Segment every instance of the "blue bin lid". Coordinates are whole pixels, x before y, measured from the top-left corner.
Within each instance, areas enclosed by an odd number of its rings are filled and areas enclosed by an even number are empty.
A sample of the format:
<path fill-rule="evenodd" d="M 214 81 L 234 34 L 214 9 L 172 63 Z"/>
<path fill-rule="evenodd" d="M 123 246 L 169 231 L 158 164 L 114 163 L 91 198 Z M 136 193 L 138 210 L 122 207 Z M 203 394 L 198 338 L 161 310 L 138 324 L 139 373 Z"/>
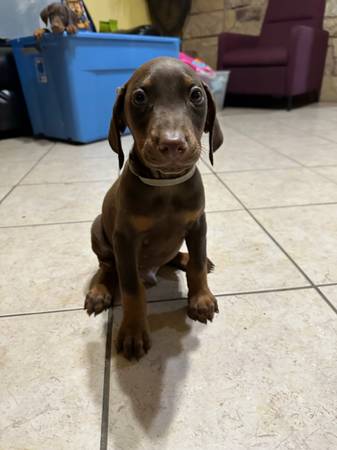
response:
<path fill-rule="evenodd" d="M 68 35 L 66 32 L 61 35 L 56 35 L 52 33 L 48 33 L 44 35 L 42 39 L 46 41 L 50 40 L 61 39 L 69 39 L 73 40 L 82 39 L 103 40 L 118 41 L 137 41 L 159 43 L 176 43 L 178 46 L 180 43 L 180 39 L 175 37 L 149 36 L 151 35 L 140 35 L 112 33 L 100 33 L 84 31 L 79 31 L 73 35 Z M 20 46 L 35 43 L 37 42 L 35 36 L 24 36 L 26 37 L 15 38 L 10 41 L 13 46 Z"/>

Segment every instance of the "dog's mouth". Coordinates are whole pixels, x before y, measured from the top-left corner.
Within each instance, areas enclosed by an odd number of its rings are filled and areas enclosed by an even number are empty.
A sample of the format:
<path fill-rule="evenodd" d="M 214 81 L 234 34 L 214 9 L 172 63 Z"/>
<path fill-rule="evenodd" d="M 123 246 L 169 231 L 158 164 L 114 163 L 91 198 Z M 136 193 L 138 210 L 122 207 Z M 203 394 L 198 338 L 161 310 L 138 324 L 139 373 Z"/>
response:
<path fill-rule="evenodd" d="M 183 156 L 176 158 L 166 158 L 160 155 L 158 155 L 158 151 L 145 145 L 142 154 L 142 159 L 144 163 L 150 170 L 157 171 L 161 174 L 165 176 L 179 176 L 183 174 L 187 171 L 191 169 L 198 161 L 200 157 L 201 151 L 201 146 L 196 146 L 192 149 L 188 149 Z"/>
<path fill-rule="evenodd" d="M 191 168 L 195 163 L 194 161 L 189 162 L 191 163 L 181 164 L 173 164 L 175 163 L 167 164 L 168 163 L 162 164 L 158 163 L 158 162 L 145 159 L 144 162 L 148 168 L 155 170 L 157 170 L 163 173 L 170 174 L 170 173 L 174 174 L 178 174 L 187 170 Z"/>
<path fill-rule="evenodd" d="M 175 177 L 182 175 L 192 168 L 197 161 L 197 159 L 185 164 L 160 164 L 156 162 L 145 160 L 144 161 L 145 165 L 152 171 L 158 172 L 162 175 L 164 176 Z"/>

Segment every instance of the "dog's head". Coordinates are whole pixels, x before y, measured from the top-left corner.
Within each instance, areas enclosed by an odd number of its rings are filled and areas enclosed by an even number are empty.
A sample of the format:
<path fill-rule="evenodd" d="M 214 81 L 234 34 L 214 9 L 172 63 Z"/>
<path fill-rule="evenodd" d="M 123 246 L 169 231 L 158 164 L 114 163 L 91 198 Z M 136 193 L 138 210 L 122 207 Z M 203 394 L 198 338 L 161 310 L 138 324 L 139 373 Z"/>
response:
<path fill-rule="evenodd" d="M 120 90 L 115 103 L 109 134 L 109 143 L 113 150 L 118 153 L 120 166 L 122 166 L 124 159 L 120 136 L 127 126 L 131 130 L 135 143 L 134 148 L 143 164 L 153 170 L 157 170 L 166 175 L 178 174 L 193 166 L 199 158 L 201 153 L 201 139 L 203 132 L 209 133 L 209 157 L 213 164 L 213 153 L 221 146 L 223 139 L 222 133 L 216 117 L 216 108 L 211 94 L 208 88 L 190 68 L 180 61 L 172 58 L 157 58 L 140 67 Z"/>
<path fill-rule="evenodd" d="M 41 11 L 40 16 L 43 22 L 47 25 L 49 20 L 50 26 L 53 33 L 63 33 L 67 26 L 76 24 L 78 20 L 77 15 L 66 6 L 60 3 L 52 3 L 45 8 Z"/>

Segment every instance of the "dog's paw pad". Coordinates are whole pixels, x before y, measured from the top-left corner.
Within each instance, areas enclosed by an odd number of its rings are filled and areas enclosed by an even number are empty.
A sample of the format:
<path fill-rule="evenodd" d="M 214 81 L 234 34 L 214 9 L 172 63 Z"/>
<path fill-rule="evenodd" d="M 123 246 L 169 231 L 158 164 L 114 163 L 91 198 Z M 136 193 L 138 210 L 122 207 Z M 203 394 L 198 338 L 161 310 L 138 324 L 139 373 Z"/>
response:
<path fill-rule="evenodd" d="M 86 296 L 84 307 L 86 309 L 89 316 L 92 314 L 96 315 L 102 312 L 110 307 L 111 305 L 112 298 L 107 289 L 104 285 L 96 285 L 91 289 Z"/>

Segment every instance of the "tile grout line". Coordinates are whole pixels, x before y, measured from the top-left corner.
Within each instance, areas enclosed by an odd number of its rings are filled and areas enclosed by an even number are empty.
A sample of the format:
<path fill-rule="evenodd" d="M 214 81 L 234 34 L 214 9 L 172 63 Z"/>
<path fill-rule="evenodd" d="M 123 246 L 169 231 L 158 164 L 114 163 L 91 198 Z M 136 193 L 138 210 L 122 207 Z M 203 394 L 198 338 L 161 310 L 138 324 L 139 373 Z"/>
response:
<path fill-rule="evenodd" d="M 307 134 L 307 130 L 299 129 L 299 130 L 295 127 L 290 126 L 289 123 L 290 122 L 286 123 L 284 121 L 284 117 L 282 118 L 276 117 L 277 122 L 281 125 L 287 128 L 290 132 L 299 131 L 304 135 L 306 135 L 302 137 L 305 137 Z M 336 141 L 329 137 L 323 136 L 320 132 L 316 132 L 311 135 L 324 141 L 326 141 L 325 144 L 336 144 Z M 248 137 L 250 137 L 243 133 L 234 126 L 232 125 L 227 125 L 232 128 L 236 131 L 243 134 Z M 324 119 L 327 120 L 332 124 L 335 124 L 335 122 L 328 120 L 330 119 Z M 264 145 L 266 144 L 261 144 Z"/>
<path fill-rule="evenodd" d="M 224 174 L 224 175 L 228 174 L 232 174 L 243 173 L 243 174 L 253 172 L 268 172 L 279 171 L 298 170 L 302 168 L 300 167 L 290 166 L 288 167 L 282 167 L 274 168 L 276 167 L 264 168 L 257 168 L 245 169 L 225 170 L 221 170 L 216 172 L 219 174 Z M 204 173 L 206 174 L 201 174 L 204 175 L 211 175 L 211 173 Z M 271 150 L 270 148 L 267 149 Z"/>
<path fill-rule="evenodd" d="M 58 185 L 67 185 L 88 184 L 103 183 L 108 182 L 112 182 L 111 178 L 106 178 L 102 179 L 89 180 L 73 181 L 64 181 L 46 182 L 26 183 L 21 183 L 20 186 L 26 186 L 24 187 L 31 186 L 38 186 L 53 185 L 51 186 Z"/>
<path fill-rule="evenodd" d="M 316 291 L 319 295 L 332 310 L 337 315 L 337 309 L 330 301 L 326 296 L 313 282 L 310 278 L 304 271 L 297 263 L 273 236 L 262 224 L 255 216 L 246 206 L 243 202 L 229 187 L 226 183 L 222 181 L 220 177 L 214 172 L 218 179 L 236 199 L 255 222 L 265 233 L 292 263 L 302 275 Z"/>
<path fill-rule="evenodd" d="M 245 137 L 251 140 L 276 154 L 282 156 L 292 162 L 303 168 L 307 168 L 302 163 L 294 159 L 289 156 L 284 154 L 280 151 L 277 149 L 270 147 L 263 142 L 263 141 L 258 138 L 250 136 L 250 135 L 238 130 L 238 129 L 232 126 L 228 125 L 230 128 L 241 134 Z M 296 169 L 296 166 L 292 168 Z M 288 127 L 290 130 L 292 129 Z"/>
<path fill-rule="evenodd" d="M 337 162 L 336 162 L 332 164 L 319 164 L 307 166 L 306 167 L 314 169 L 319 168 L 330 168 L 332 167 L 337 168 Z M 337 142 L 336 145 L 337 147 Z"/>
<path fill-rule="evenodd" d="M 337 282 L 330 282 L 332 283 L 322 284 L 317 284 L 316 286 L 319 288 L 334 286 L 337 286 Z"/>
<path fill-rule="evenodd" d="M 79 221 L 74 221 L 58 222 L 38 223 L 18 225 L 11 225 L 1 226 L 0 224 L 0 229 L 4 229 L 21 228 L 40 227 L 46 226 L 65 225 L 75 224 L 88 223 L 92 223 L 92 220 L 83 220 Z"/>
<path fill-rule="evenodd" d="M 252 211 L 259 210 L 270 210 L 281 209 L 294 208 L 303 207 L 322 206 L 335 205 L 337 204 L 336 200 L 332 202 L 312 203 L 301 204 L 283 205 L 278 206 L 274 206 L 254 207 L 248 209 Z"/>
<path fill-rule="evenodd" d="M 0 319 L 3 318 L 19 317 L 26 316 L 43 315 L 48 314 L 63 313 L 80 311 L 84 311 L 84 307 L 80 307 L 76 308 L 65 309 L 51 310 L 44 311 L 26 312 L 20 313 L 4 314 L 0 315 Z"/>
<path fill-rule="evenodd" d="M 280 167 L 260 168 L 244 169 L 226 170 L 222 170 L 216 172 L 219 174 L 225 174 L 223 175 L 235 173 L 264 172 L 282 171 L 297 170 L 309 169 L 330 168 L 337 168 L 337 164 L 332 164 L 330 165 L 325 165 L 309 166 L 305 165 L 298 167 L 293 166 L 285 167 Z M 211 173 L 205 173 L 201 175 L 211 175 Z M 265 147 L 270 150 L 272 149 Z"/>
<path fill-rule="evenodd" d="M 315 166 L 308 166 L 297 160 L 285 154 L 280 150 L 269 146 L 264 143 L 261 138 L 252 137 L 238 129 L 232 126 L 228 125 L 228 127 L 237 132 L 268 149 L 280 155 L 299 165 L 303 169 L 307 169 L 312 173 L 321 177 L 322 178 L 335 184 L 337 183 L 327 176 L 320 173 L 314 170 Z M 336 144 L 337 143 L 319 135 L 314 135 L 319 138 L 327 141 L 327 143 L 332 143 Z M 259 169 L 262 170 L 282 170 L 282 168 L 277 169 Z M 293 128 L 285 125 L 289 130 L 293 131 Z M 333 167 L 334 165 L 328 166 L 321 166 L 323 167 Z M 285 168 L 284 170 L 290 170 Z M 296 169 L 296 167 L 291 168 Z"/>
<path fill-rule="evenodd" d="M 327 143 L 337 144 L 336 143 L 336 141 L 329 137 L 328 137 L 321 135 L 321 131 L 317 132 L 319 133 L 313 133 L 313 136 L 317 137 L 323 140 L 327 141 Z M 329 120 L 330 119 L 323 119 L 326 121 L 328 120 L 330 123 L 335 125 L 335 123 L 334 122 Z M 324 133 L 323 131 L 322 134 Z M 289 126 L 288 127 L 289 129 Z"/>
<path fill-rule="evenodd" d="M 33 171 L 36 167 L 51 151 L 56 145 L 56 143 L 52 143 L 50 147 L 36 162 L 31 168 L 31 169 L 27 171 L 25 175 L 18 181 L 17 185 L 21 185 L 19 184 Z"/>
<path fill-rule="evenodd" d="M 337 314 L 337 307 L 335 307 L 331 301 L 328 298 L 322 291 L 319 287 L 315 286 L 314 287 L 316 291 L 322 298 L 331 309 Z"/>
<path fill-rule="evenodd" d="M 315 171 L 314 169 L 319 168 L 327 168 L 336 167 L 337 164 L 324 165 L 310 166 L 305 165 L 295 160 L 293 161 L 300 165 L 299 167 L 294 166 L 284 167 L 276 167 L 248 169 L 243 169 L 225 170 L 217 171 L 217 173 L 226 175 L 227 174 L 239 173 L 260 172 L 282 171 L 293 170 L 306 169 L 326 179 L 335 183 L 335 181 L 320 173 Z M 11 188 L 19 186 L 37 186 L 62 185 L 93 184 L 111 182 L 111 178 L 101 178 L 103 179 L 87 180 L 61 181 L 49 182 L 23 183 L 20 182 Z M 268 150 L 274 151 L 280 154 L 280 156 L 287 156 L 270 147 L 264 146 Z M 213 175 L 213 172 L 200 172 L 202 176 L 206 176 Z M 209 170 L 212 170 L 206 161 L 202 160 Z M 27 173 L 24 177 L 25 177 L 29 174 Z M 261 145 L 261 143 L 256 141 L 258 143 Z M 35 168 L 33 166 L 31 170 Z"/>
<path fill-rule="evenodd" d="M 315 166 L 309 166 L 304 164 L 298 160 L 293 158 L 288 155 L 284 154 L 281 150 L 271 147 L 264 143 L 261 138 L 252 137 L 245 133 L 240 130 L 240 131 L 235 127 L 227 125 L 232 129 L 246 137 L 252 140 L 268 149 L 286 158 L 302 167 L 303 169 L 307 169 L 316 175 L 318 175 L 327 180 L 336 184 L 337 183 L 328 177 L 313 170 Z M 336 142 L 332 140 L 316 134 L 315 136 L 323 140 L 326 140 L 328 145 L 333 143 L 336 144 Z M 337 164 L 332 165 L 320 165 L 315 167 L 333 167 Z M 284 125 L 290 130 L 293 131 L 293 128 L 288 125 Z M 282 170 L 282 168 L 277 169 L 259 169 L 262 170 Z M 296 166 L 291 168 L 296 169 Z"/>
<path fill-rule="evenodd" d="M 321 173 L 320 172 L 315 170 L 315 166 L 314 168 L 310 168 L 311 172 L 322 177 L 326 180 L 333 183 L 333 184 L 337 185 L 337 181 L 335 180 L 331 177 L 331 178 L 327 175 L 325 175 Z M 335 166 L 324 166 L 327 167 L 337 167 Z M 319 168 L 318 166 L 317 168 Z M 336 145 L 337 147 L 337 144 Z"/>
<path fill-rule="evenodd" d="M 113 310 L 111 307 L 108 312 L 108 317 L 107 330 L 106 341 L 105 362 L 103 384 L 102 414 L 101 421 L 101 431 L 100 446 L 100 450 L 107 450 L 108 446 L 109 423 L 110 397 L 110 375 L 111 363 L 112 341 Z M 118 178 L 121 174 L 121 170 L 119 167 L 118 174 Z"/>
<path fill-rule="evenodd" d="M 225 297 L 243 295 L 252 295 L 270 293 L 284 292 L 300 290 L 311 289 L 314 287 L 310 285 L 305 286 L 300 286 L 270 289 L 266 289 L 247 291 L 236 292 L 220 293 L 215 294 L 216 297 Z M 30 316 L 50 314 L 61 313 L 75 312 L 80 311 L 84 311 L 83 307 L 76 308 L 59 310 L 40 311 L 20 313 L 6 314 L 0 315 L 0 319 L 10 318 L 15 317 Z M 176 301 L 181 300 L 187 300 L 187 296 L 181 296 L 179 297 L 174 297 L 162 299 L 152 300 L 147 301 L 147 304 L 166 302 Z M 318 285 L 317 287 L 333 286 L 337 286 L 337 282 L 325 285 Z M 122 304 L 116 304 L 112 309 L 112 310 L 116 307 L 120 307 Z"/>
<path fill-rule="evenodd" d="M 11 229 L 24 228 L 39 227 L 61 225 L 81 224 L 86 223 L 92 223 L 92 220 L 79 220 L 77 221 L 54 222 L 40 223 L 36 223 L 17 225 L 0 225 L 0 229 Z M 312 203 L 298 204 L 294 204 L 275 206 L 269 206 L 253 207 L 249 208 L 250 211 L 271 210 L 286 209 L 304 207 L 322 206 L 337 205 L 337 201 L 333 202 Z M 228 209 L 213 210 L 209 211 L 206 208 L 206 214 L 230 213 L 241 212 L 245 211 L 244 207 L 240 205 L 240 207 Z M 218 172 L 213 173 L 218 175 Z"/>
<path fill-rule="evenodd" d="M 104 371 L 103 385 L 102 406 L 101 427 L 100 446 L 100 450 L 107 450 L 108 442 L 109 416 L 110 387 L 111 356 L 112 350 L 112 336 L 113 314 L 113 308 L 110 308 L 108 312 L 108 318 L 106 332 L 105 362 Z"/>
<path fill-rule="evenodd" d="M 301 286 L 285 288 L 280 288 L 250 291 L 234 292 L 214 294 L 215 297 L 218 298 L 230 297 L 243 296 L 261 294 L 284 292 L 303 290 L 313 289 L 313 286 Z M 161 303 L 164 302 L 187 301 L 187 294 L 185 297 L 181 296 L 181 297 L 172 298 L 168 299 L 161 299 L 149 301 L 147 303 L 148 305 Z M 123 305 L 119 304 L 114 307 L 119 307 Z"/>
<path fill-rule="evenodd" d="M 44 182 L 40 182 L 20 183 L 20 186 L 29 186 L 52 185 L 62 185 L 85 184 L 111 182 L 111 178 L 98 178 L 100 179 L 85 180 L 63 181 Z M 299 167 L 291 166 L 287 167 L 278 167 L 262 168 L 242 169 L 224 170 L 217 172 L 220 173 L 229 174 L 233 173 L 248 172 L 273 171 L 295 169 L 299 169 Z M 199 169 L 202 176 L 208 176 L 213 175 L 212 170 L 210 166 L 207 161 L 202 158 L 200 159 L 206 166 L 209 171 L 207 172 L 203 172 Z M 333 167 L 337 165 L 337 164 L 332 165 L 312 166 L 315 167 Z M 303 166 L 303 168 L 308 168 L 307 166 Z M 267 146 L 269 150 L 273 150 Z"/>
<path fill-rule="evenodd" d="M 15 188 L 19 186 L 22 181 L 31 173 L 40 162 L 43 158 L 45 158 L 50 151 L 54 148 L 56 144 L 54 143 L 53 145 L 52 143 L 50 147 L 32 166 L 19 180 L 16 184 L 14 184 L 4 197 L 0 199 L 0 206 L 6 198 L 12 193 Z"/>

